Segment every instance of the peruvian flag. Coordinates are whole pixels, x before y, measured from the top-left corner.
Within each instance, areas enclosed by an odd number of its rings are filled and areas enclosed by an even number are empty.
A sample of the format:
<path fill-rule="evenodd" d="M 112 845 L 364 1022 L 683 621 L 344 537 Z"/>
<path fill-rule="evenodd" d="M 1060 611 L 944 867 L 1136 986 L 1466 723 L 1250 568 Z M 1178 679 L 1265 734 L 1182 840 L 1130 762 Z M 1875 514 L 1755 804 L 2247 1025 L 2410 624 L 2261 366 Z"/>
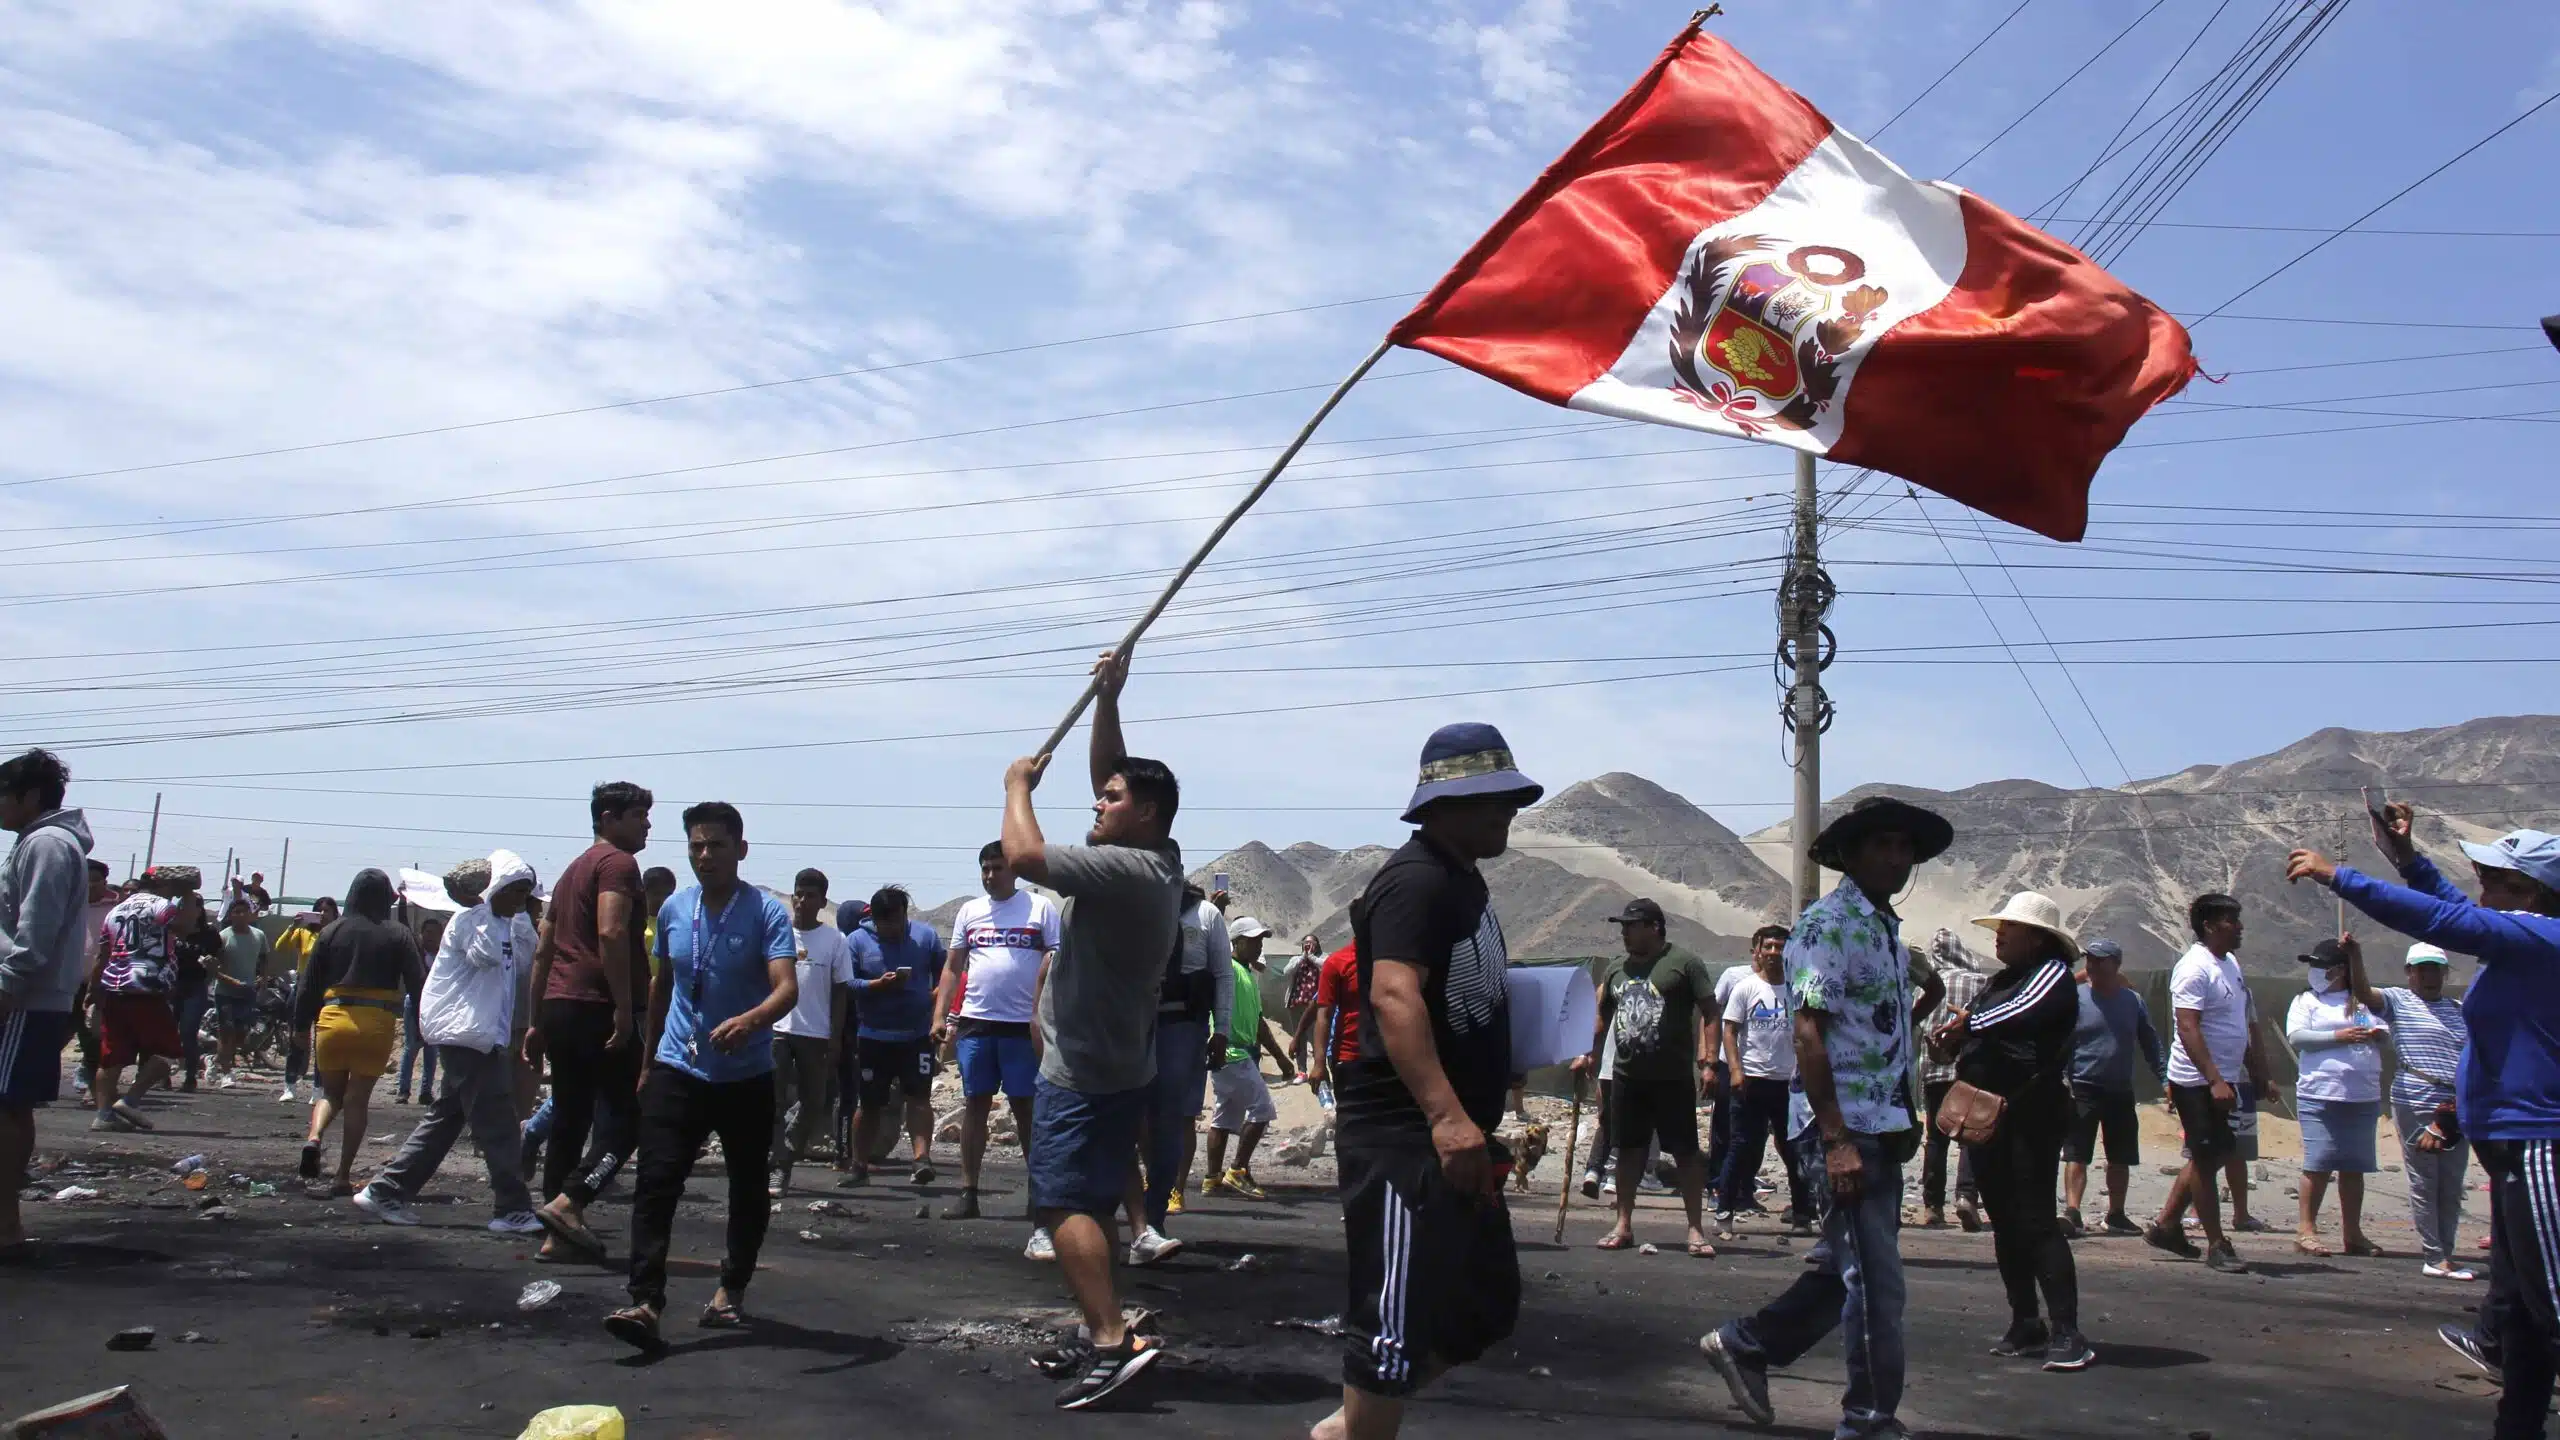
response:
<path fill-rule="evenodd" d="M 2184 327 L 2073 248 L 1950 183 L 1918 182 L 1693 22 L 1648 71 L 1511 209 L 1391 332 L 1393 342 L 1433 353 L 1547 401 L 1583 410 L 1780 444 L 1902 477 L 2060 541 L 2083 537 L 2092 475 L 2137 419 L 2198 372 Z"/>

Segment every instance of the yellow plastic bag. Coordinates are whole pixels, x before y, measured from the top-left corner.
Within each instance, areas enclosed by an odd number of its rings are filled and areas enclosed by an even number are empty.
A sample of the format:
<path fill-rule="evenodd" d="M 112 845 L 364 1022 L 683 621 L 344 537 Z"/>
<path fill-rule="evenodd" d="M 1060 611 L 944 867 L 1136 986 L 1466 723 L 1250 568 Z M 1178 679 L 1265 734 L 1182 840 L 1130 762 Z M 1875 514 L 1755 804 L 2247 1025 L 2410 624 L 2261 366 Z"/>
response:
<path fill-rule="evenodd" d="M 600 1405 L 571 1405 L 546 1410 L 532 1417 L 517 1440 L 625 1440 L 625 1419 L 617 1408 Z"/>

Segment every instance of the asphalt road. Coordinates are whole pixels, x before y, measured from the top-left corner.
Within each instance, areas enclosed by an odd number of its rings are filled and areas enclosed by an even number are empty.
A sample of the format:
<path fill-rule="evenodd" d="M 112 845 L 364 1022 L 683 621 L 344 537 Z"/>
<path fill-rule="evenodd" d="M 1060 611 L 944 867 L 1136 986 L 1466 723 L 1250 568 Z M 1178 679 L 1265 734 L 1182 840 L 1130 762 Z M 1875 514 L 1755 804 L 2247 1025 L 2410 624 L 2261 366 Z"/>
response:
<path fill-rule="evenodd" d="M 901 1179 L 839 1193 L 825 1171 L 777 1213 L 743 1334 L 683 1328 L 714 1283 L 724 1182 L 699 1174 L 679 1220 L 669 1353 L 642 1364 L 597 1324 L 622 1295 L 618 1274 L 533 1265 L 531 1243 L 486 1235 L 487 1194 L 466 1141 L 430 1192 L 426 1227 L 395 1230 L 289 1183 L 298 1111 L 275 1103 L 272 1087 L 172 1097 L 151 1136 L 91 1136 L 77 1110 L 43 1111 L 40 1139 L 43 1193 L 86 1184 L 100 1199 L 28 1207 L 43 1253 L 34 1268 L 0 1271 L 0 1416 L 130 1382 L 174 1437 L 514 1436 L 535 1410 L 580 1401 L 621 1406 L 636 1438 L 833 1435 L 886 1424 L 904 1436 L 1003 1435 L 1012 1424 L 1123 1435 L 1296 1436 L 1336 1403 L 1339 1342 L 1277 1322 L 1322 1320 L 1343 1306 L 1339 1215 L 1327 1188 L 1274 1186 L 1273 1202 L 1206 1201 L 1174 1223 L 1190 1250 L 1159 1269 L 1124 1273 L 1128 1302 L 1155 1310 L 1170 1357 L 1113 1417 L 1059 1415 L 1025 1355 L 1068 1303 L 1056 1271 L 1022 1260 L 1023 1221 L 918 1219 L 950 1197 L 951 1177 L 921 1193 Z M 2100 1363 L 2068 1377 L 1985 1354 L 2005 1320 L 1988 1234 L 1906 1231 L 1911 1294 L 1908 1424 L 1939 1437 L 2121 1437 L 2440 1436 L 2486 1431 L 2491 1392 L 2432 1337 L 2483 1288 L 2420 1280 L 2415 1260 L 2314 1260 L 2291 1255 L 2289 1235 L 2245 1237 L 2255 1274 L 2224 1278 L 2121 1239 L 2079 1245 L 2084 1318 Z M 1758 1224 L 1711 1262 L 1682 1254 L 1674 1202 L 1647 1196 L 1638 1229 L 1662 1254 L 1595 1252 L 1602 1219 L 1579 1200 L 1565 1246 L 1550 1246 L 1554 1172 L 1515 1211 L 1527 1288 L 1515 1341 L 1414 1406 L 1408 1434 L 1543 1437 L 1560 1425 L 1617 1436 L 1829 1435 L 1841 1374 L 1836 1342 L 1772 1379 L 1780 1424 L 1766 1431 L 1743 1425 L 1693 1347 L 1701 1330 L 1789 1284 L 1805 1252 Z M 202 1195 L 184 1190 L 166 1167 L 199 1151 L 217 1172 L 284 1184 L 264 1199 L 223 1178 Z M 990 1160 L 990 1215 L 1018 1209 L 1022 1171 L 1005 1153 Z M 382 1159 L 419 1112 L 390 1107 L 385 1089 L 368 1158 Z M 108 1335 L 133 1324 L 158 1328 L 153 1350 L 110 1353 Z M 520 1313 L 519 1290 L 543 1278 L 566 1288 L 547 1308 Z M 597 1211 L 611 1239 L 627 1230 L 627 1188 Z M 842 1201 L 851 1218 L 807 1213 L 819 1198 Z M 224 1198 L 229 1218 L 200 1218 L 205 1194 Z"/>

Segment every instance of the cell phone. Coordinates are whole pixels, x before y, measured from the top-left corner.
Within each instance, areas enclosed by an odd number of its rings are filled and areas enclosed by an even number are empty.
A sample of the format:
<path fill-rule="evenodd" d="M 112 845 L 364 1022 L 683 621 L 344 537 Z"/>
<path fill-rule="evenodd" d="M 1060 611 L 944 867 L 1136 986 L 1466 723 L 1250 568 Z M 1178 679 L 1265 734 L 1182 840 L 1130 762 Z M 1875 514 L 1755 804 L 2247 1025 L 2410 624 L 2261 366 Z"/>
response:
<path fill-rule="evenodd" d="M 1230 890 L 1230 876 L 1227 871 L 1213 872 L 1212 881 L 1212 893 L 1226 892 Z"/>
<path fill-rule="evenodd" d="M 2376 825 L 2387 825 L 2386 807 L 2388 803 L 2387 792 L 2378 796 L 2374 789 L 2367 787 L 2362 792 L 2366 809 Z"/>

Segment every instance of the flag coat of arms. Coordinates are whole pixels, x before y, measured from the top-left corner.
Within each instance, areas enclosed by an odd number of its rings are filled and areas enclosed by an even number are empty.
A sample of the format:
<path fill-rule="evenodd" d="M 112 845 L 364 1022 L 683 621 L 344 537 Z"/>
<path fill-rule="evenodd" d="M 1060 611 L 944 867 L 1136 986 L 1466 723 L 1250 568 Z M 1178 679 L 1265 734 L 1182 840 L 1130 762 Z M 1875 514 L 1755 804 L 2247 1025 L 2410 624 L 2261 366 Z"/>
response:
<path fill-rule="evenodd" d="M 1891 473 L 2057 540 L 2082 538 L 2091 477 L 2136 420 L 2198 373 L 2183 326 L 2073 248 L 1950 183 L 1917 181 L 1693 22 L 1638 83 L 1543 176 L 1390 334 L 1395 343 L 1439 355 L 1539 398 L 1576 409 L 1768 442 Z"/>

